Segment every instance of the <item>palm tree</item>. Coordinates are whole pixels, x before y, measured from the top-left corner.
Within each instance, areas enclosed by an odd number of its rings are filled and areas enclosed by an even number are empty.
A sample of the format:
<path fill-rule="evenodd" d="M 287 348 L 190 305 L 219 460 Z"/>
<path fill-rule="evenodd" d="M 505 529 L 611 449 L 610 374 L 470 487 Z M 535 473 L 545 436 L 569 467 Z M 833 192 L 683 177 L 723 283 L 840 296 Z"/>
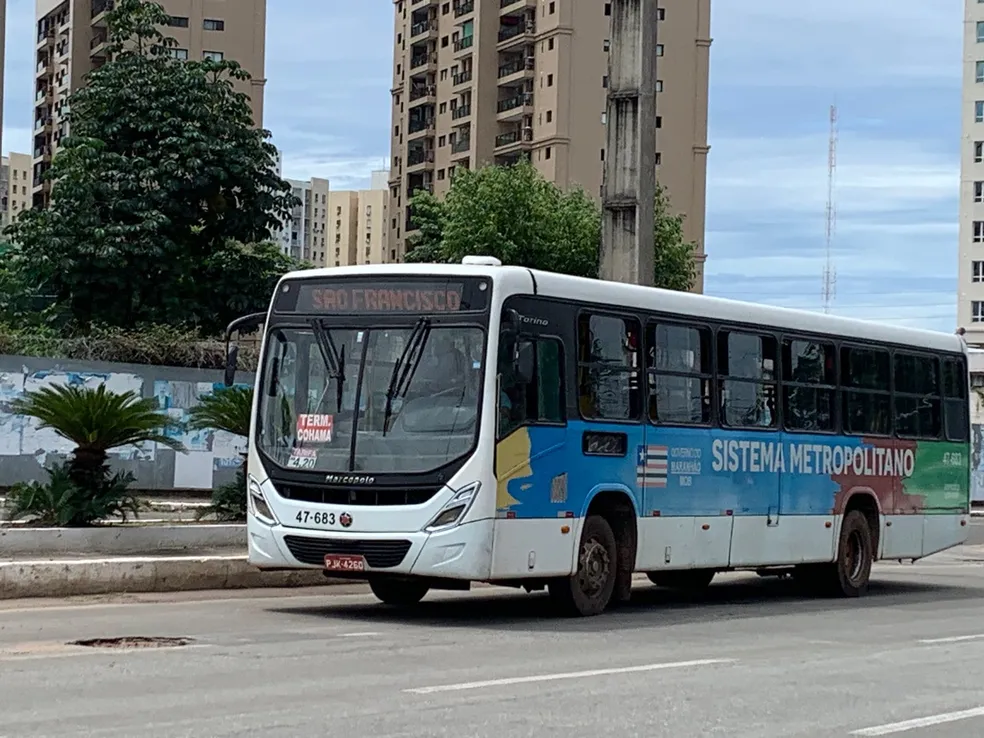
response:
<path fill-rule="evenodd" d="M 180 442 L 165 435 L 163 431 L 177 426 L 168 415 L 159 411 L 154 398 L 143 398 L 131 391 L 121 393 L 111 392 L 102 384 L 95 389 L 69 386 L 56 386 L 32 392 L 12 403 L 13 413 L 39 419 L 41 428 L 50 428 L 64 438 L 76 444 L 69 466 L 71 480 L 81 489 L 94 490 L 100 488 L 107 471 L 108 451 L 115 448 L 149 442 L 157 443 L 177 451 L 185 450 Z"/>
<path fill-rule="evenodd" d="M 220 430 L 239 436 L 248 437 L 253 399 L 253 388 L 235 386 L 228 388 L 223 388 L 201 398 L 198 405 L 189 411 L 189 427 L 200 430 L 211 429 Z"/>
<path fill-rule="evenodd" d="M 189 428 L 202 430 L 209 429 L 225 431 L 248 439 L 253 398 L 253 389 L 240 386 L 219 389 L 212 394 L 200 398 L 198 405 L 189 412 Z M 235 473 L 235 481 L 215 489 L 212 496 L 212 505 L 199 509 L 199 519 L 213 513 L 217 520 L 239 521 L 245 519 L 247 494 L 245 463 L 246 453 L 241 453 L 243 460 Z"/>

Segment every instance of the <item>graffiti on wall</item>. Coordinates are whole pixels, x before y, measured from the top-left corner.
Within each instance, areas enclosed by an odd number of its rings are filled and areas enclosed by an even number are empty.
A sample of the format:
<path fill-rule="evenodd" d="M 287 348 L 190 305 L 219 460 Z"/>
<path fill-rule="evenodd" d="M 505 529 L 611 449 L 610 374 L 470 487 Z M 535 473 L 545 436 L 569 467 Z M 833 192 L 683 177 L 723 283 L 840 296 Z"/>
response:
<path fill-rule="evenodd" d="M 219 383 L 146 379 L 138 373 L 46 370 L 32 370 L 25 368 L 20 371 L 0 371 L 0 459 L 8 457 L 32 458 L 41 468 L 71 453 L 74 444 L 51 430 L 40 428 L 40 421 L 12 413 L 12 402 L 30 392 L 56 385 L 95 387 L 102 385 L 115 392 L 133 391 L 140 396 L 155 398 L 159 407 L 176 421 L 183 424 L 189 420 L 189 412 L 202 397 L 223 386 Z M 236 468 L 246 447 L 246 439 L 226 432 L 207 430 L 175 430 L 168 433 L 183 444 L 188 453 L 174 453 L 154 443 L 115 449 L 109 454 L 113 460 L 154 463 L 162 451 L 173 455 L 173 479 L 170 485 L 176 488 L 212 489 L 215 471 Z M 0 477 L 0 486 L 8 482 Z"/>
<path fill-rule="evenodd" d="M 984 501 L 984 425 L 978 424 L 971 424 L 971 501 Z"/>

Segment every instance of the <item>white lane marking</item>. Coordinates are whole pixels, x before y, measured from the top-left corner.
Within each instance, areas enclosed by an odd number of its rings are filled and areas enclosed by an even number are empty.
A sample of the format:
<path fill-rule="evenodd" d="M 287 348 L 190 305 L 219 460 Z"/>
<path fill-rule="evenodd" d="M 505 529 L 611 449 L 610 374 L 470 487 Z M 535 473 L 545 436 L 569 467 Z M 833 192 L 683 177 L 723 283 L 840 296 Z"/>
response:
<path fill-rule="evenodd" d="M 371 637 L 381 635 L 381 632 L 351 632 L 349 633 L 344 633 L 338 634 L 338 637 L 348 638 L 365 637 Z"/>
<path fill-rule="evenodd" d="M 920 728 L 929 727 L 977 717 L 984 717 L 984 706 L 956 712 L 946 713 L 894 723 L 877 726 L 853 731 L 851 735 L 868 737 L 875 736 L 884 736 Z"/>
<path fill-rule="evenodd" d="M 644 665 L 593 670 L 517 677 L 446 685 L 405 689 L 404 693 L 423 694 L 430 694 L 440 692 L 458 691 L 475 689 L 487 687 L 583 678 L 608 675 L 643 672 L 719 664 L 734 663 L 737 659 L 703 659 L 688 661 L 650 664 Z"/>
<path fill-rule="evenodd" d="M 917 641 L 921 644 L 935 644 L 954 643 L 984 639 L 984 634 L 976 634 L 974 635 L 970 635 L 946 637 L 931 639 L 924 639 Z"/>

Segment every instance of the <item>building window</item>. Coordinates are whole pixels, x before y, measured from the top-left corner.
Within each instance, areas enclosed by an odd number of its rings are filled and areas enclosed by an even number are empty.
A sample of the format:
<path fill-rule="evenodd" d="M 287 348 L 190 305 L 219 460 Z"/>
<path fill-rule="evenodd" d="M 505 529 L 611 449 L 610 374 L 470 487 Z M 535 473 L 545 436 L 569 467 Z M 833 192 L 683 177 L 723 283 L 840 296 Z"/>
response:
<path fill-rule="evenodd" d="M 976 181 L 973 183 L 974 197 L 974 201 L 978 203 L 984 202 L 984 181 Z"/>
<path fill-rule="evenodd" d="M 975 65 L 975 81 L 978 83 L 984 83 L 984 61 L 978 60 Z"/>
<path fill-rule="evenodd" d="M 604 13 L 606 17 L 611 15 L 611 2 L 605 3 L 604 8 Z M 981 23 L 978 23 L 978 36 L 981 37 Z"/>
<path fill-rule="evenodd" d="M 665 8 L 658 8 L 657 11 L 657 18 L 660 22 L 661 21 L 665 20 Z"/>
<path fill-rule="evenodd" d="M 168 21 L 168 26 L 172 27 L 185 28 L 189 27 L 189 17 L 171 16 Z"/>
<path fill-rule="evenodd" d="M 211 51 L 203 51 L 203 58 L 211 60 L 217 62 L 223 61 L 224 57 L 223 52 Z"/>
<path fill-rule="evenodd" d="M 972 262 L 972 282 L 976 283 L 980 283 L 984 282 L 984 261 L 976 260 Z"/>
<path fill-rule="evenodd" d="M 979 100 L 975 102 L 975 122 L 979 123 L 984 122 L 984 101 Z"/>
<path fill-rule="evenodd" d="M 971 301 L 972 312 L 971 321 L 975 323 L 980 323 L 984 322 L 984 302 L 980 301 Z"/>
<path fill-rule="evenodd" d="M 603 49 L 605 52 L 609 52 L 610 50 L 611 43 L 609 39 L 605 39 L 603 43 Z"/>
<path fill-rule="evenodd" d="M 555 14 L 556 10 L 555 6 L 555 2 L 550 2 L 549 7 L 549 14 Z"/>
<path fill-rule="evenodd" d="M 656 82 L 656 92 L 659 93 L 663 92 L 663 80 L 658 79 Z"/>
<path fill-rule="evenodd" d="M 548 74 L 547 77 L 547 86 L 552 88 L 554 80 L 553 74 Z"/>
<path fill-rule="evenodd" d="M 984 242 L 984 221 L 973 221 L 973 242 L 978 243 Z"/>
<path fill-rule="evenodd" d="M 984 42 L 984 22 L 978 21 L 976 24 L 976 34 L 977 42 L 980 43 Z"/>
<path fill-rule="evenodd" d="M 974 163 L 980 163 L 984 162 L 984 141 L 974 141 Z"/>
<path fill-rule="evenodd" d="M 657 44 L 656 47 L 656 55 L 661 58 L 664 54 L 664 48 L 663 44 Z"/>
<path fill-rule="evenodd" d="M 179 60 L 188 60 L 188 50 L 183 48 L 173 48 L 169 50 L 172 57 Z"/>
<path fill-rule="evenodd" d="M 224 20 L 210 19 L 204 19 L 203 24 L 204 30 L 211 31 L 224 31 Z"/>

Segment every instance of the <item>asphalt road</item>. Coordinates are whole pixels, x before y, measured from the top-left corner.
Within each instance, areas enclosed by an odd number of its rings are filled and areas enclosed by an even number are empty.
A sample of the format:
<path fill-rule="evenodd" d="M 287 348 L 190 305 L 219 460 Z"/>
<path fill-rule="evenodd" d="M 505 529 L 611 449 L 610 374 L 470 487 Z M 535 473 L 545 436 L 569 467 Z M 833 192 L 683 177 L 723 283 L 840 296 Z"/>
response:
<path fill-rule="evenodd" d="M 639 582 L 631 606 L 597 618 L 574 620 L 554 618 L 544 596 L 487 588 L 464 594 L 431 594 L 417 611 L 397 613 L 375 603 L 358 588 L 143 596 L 65 601 L 7 601 L 0 605 L 0 736 L 262 737 L 314 735 L 344 738 L 533 737 L 759 738 L 903 735 L 907 738 L 953 738 L 984 734 L 984 548 L 967 547 L 913 565 L 879 564 L 870 596 L 856 601 L 807 599 L 787 582 L 739 575 L 721 576 L 701 599 L 689 601 Z M 194 639 L 185 647 L 126 651 L 65 645 L 77 639 L 123 636 L 178 636 Z"/>

